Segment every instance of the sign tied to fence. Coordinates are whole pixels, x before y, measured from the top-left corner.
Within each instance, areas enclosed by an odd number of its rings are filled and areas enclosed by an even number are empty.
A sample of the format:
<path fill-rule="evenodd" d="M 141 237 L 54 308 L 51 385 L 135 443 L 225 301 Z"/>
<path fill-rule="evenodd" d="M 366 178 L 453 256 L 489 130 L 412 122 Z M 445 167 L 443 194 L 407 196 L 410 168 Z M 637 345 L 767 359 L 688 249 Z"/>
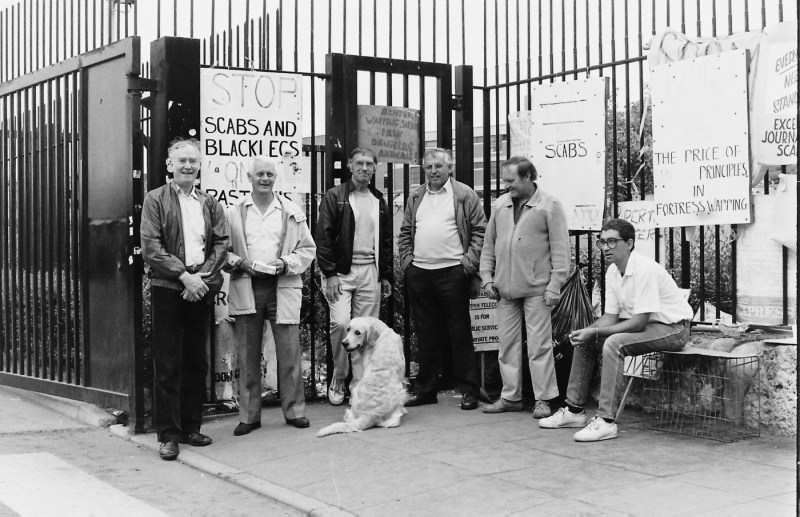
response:
<path fill-rule="evenodd" d="M 750 223 L 750 192 L 747 67 L 745 50 L 725 53 L 662 65 L 653 69 L 651 76 L 653 131 L 653 157 L 656 215 L 659 226 L 687 226 Z"/>
<path fill-rule="evenodd" d="M 291 169 L 292 192 L 305 192 L 309 190 L 297 186 L 297 170 L 303 170 L 299 157 L 302 147 L 301 109 L 302 105 L 302 82 L 299 75 L 203 68 L 201 72 L 201 126 L 200 135 L 204 159 L 201 170 L 202 187 L 224 204 L 231 204 L 251 191 L 246 170 L 251 157 L 264 156 L 274 159 L 279 165 L 279 175 Z M 283 166 L 294 162 L 295 167 Z"/>
<path fill-rule="evenodd" d="M 376 154 L 379 161 L 392 163 L 419 164 L 420 160 L 420 139 L 419 135 L 420 121 L 420 112 L 415 109 L 386 106 L 358 105 L 358 146 L 372 149 Z"/>
<path fill-rule="evenodd" d="M 481 352 L 499 349 L 499 330 L 497 318 L 497 302 L 487 297 L 485 292 L 482 290 L 478 298 L 470 300 L 470 316 L 474 347 L 475 351 Z"/>

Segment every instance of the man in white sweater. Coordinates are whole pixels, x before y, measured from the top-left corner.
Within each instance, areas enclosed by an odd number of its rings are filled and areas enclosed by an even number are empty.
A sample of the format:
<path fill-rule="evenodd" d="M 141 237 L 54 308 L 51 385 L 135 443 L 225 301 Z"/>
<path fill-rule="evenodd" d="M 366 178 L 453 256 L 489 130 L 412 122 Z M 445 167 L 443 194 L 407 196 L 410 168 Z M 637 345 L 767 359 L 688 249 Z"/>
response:
<path fill-rule="evenodd" d="M 543 418 L 552 414 L 548 402 L 558 396 L 552 349 L 551 309 L 560 299 L 561 287 L 566 279 L 569 268 L 569 239 L 565 212 L 560 201 L 539 189 L 536 183 L 537 173 L 533 164 L 525 157 L 515 156 L 501 164 L 502 178 L 509 191 L 497 199 L 488 223 L 480 265 L 480 272 L 484 289 L 489 297 L 497 300 L 497 312 L 499 332 L 499 364 L 503 385 L 501 396 L 496 402 L 484 408 L 484 413 L 498 413 L 523 410 L 522 393 L 522 340 L 521 331 L 523 318 L 526 326 L 528 358 L 533 389 L 536 401 L 533 413 L 534 418 Z"/>

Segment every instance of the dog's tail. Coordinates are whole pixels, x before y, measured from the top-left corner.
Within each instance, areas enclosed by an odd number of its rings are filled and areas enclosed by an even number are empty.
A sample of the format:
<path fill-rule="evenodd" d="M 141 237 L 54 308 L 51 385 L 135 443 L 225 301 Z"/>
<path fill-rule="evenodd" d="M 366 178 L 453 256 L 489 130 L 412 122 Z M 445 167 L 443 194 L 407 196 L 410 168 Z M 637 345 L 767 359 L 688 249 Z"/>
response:
<path fill-rule="evenodd" d="M 322 437 L 334 434 L 356 432 L 362 431 L 377 426 L 378 418 L 372 415 L 362 415 L 357 418 L 349 422 L 338 422 L 325 427 L 318 431 L 317 437 Z"/>

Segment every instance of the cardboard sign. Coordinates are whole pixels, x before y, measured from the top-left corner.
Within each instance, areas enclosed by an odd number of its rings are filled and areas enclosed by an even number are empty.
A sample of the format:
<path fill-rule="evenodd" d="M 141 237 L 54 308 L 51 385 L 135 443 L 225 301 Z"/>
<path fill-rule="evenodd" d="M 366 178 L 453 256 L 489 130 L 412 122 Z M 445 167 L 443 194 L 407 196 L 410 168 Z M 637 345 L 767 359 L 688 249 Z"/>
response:
<path fill-rule="evenodd" d="M 294 159 L 301 153 L 302 143 L 301 110 L 302 78 L 296 75 L 251 71 L 242 71 L 208 68 L 201 68 L 201 120 L 200 137 L 203 155 L 201 170 L 201 187 L 227 206 L 250 192 L 250 183 L 247 178 L 246 171 L 251 157 L 264 156 L 274 159 L 276 164 L 285 159 Z"/>
<path fill-rule="evenodd" d="M 511 133 L 511 156 L 521 155 L 528 157 L 536 168 L 539 176 L 537 183 L 543 190 L 559 199 L 565 207 L 569 230 L 599 230 L 602 224 L 605 198 L 606 143 L 605 134 L 607 79 L 597 77 L 579 81 L 559 82 L 533 86 L 531 95 L 533 109 L 509 115 L 509 126 Z"/>
<path fill-rule="evenodd" d="M 484 291 L 481 292 L 478 298 L 470 300 L 470 313 L 471 327 L 473 338 L 474 350 L 480 352 L 494 350 L 498 350 L 499 346 L 499 335 L 497 317 L 497 302 L 487 297 Z"/>
<path fill-rule="evenodd" d="M 401 164 L 420 164 L 420 138 L 419 134 L 420 122 L 420 111 L 415 109 L 386 106 L 358 105 L 358 146 L 373 150 L 376 154 L 379 162 Z"/>
<path fill-rule="evenodd" d="M 747 67 L 745 51 L 733 51 L 720 54 L 656 66 L 651 73 L 654 182 L 657 220 L 660 226 L 670 227 L 749 223 L 751 218 L 749 152 Z"/>

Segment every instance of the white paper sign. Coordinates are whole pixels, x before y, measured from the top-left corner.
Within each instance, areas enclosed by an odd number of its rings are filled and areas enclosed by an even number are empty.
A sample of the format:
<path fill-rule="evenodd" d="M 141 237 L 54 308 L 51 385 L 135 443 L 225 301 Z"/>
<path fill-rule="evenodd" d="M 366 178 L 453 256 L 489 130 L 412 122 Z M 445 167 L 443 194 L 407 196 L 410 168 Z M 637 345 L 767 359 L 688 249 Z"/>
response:
<path fill-rule="evenodd" d="M 203 68 L 201 72 L 201 122 L 200 137 L 202 145 L 203 159 L 201 170 L 201 187 L 225 205 L 231 204 L 250 191 L 250 184 L 245 171 L 252 156 L 266 156 L 279 162 L 285 158 L 294 158 L 300 155 L 302 146 L 301 109 L 302 80 L 299 76 L 288 74 Z"/>
<path fill-rule="evenodd" d="M 558 198 L 563 204 L 567 213 L 568 228 L 572 230 L 599 230 L 602 224 L 605 196 L 606 139 L 605 132 L 607 79 L 598 77 L 579 81 L 550 83 L 534 86 L 531 94 L 532 110 L 509 115 L 509 125 L 511 133 L 511 155 L 524 155 L 532 161 L 539 174 L 538 185 L 546 192 Z"/>
<path fill-rule="evenodd" d="M 497 302 L 487 297 L 483 290 L 477 299 L 470 299 L 470 310 L 471 328 L 473 337 L 474 349 L 479 352 L 494 350 L 498 350 L 499 346 L 499 334 L 497 318 Z"/>
<path fill-rule="evenodd" d="M 759 66 L 760 73 L 765 74 L 766 91 L 764 99 L 758 99 L 756 103 L 759 108 L 756 119 L 756 141 L 759 163 L 770 165 L 795 165 L 797 158 L 797 110 L 798 56 L 796 24 L 786 22 L 769 27 L 765 56 L 765 66 Z"/>
<path fill-rule="evenodd" d="M 745 51 L 732 51 L 719 54 L 657 66 L 651 72 L 654 186 L 658 226 L 688 226 L 750 223 L 750 198 L 747 69 Z"/>
<path fill-rule="evenodd" d="M 657 230 L 655 213 L 656 205 L 655 201 L 651 200 L 634 201 L 620 202 L 618 205 L 619 213 L 618 217 L 631 223 L 634 227 L 636 231 L 635 244 L 636 251 L 656 260 L 656 238 Z"/>

